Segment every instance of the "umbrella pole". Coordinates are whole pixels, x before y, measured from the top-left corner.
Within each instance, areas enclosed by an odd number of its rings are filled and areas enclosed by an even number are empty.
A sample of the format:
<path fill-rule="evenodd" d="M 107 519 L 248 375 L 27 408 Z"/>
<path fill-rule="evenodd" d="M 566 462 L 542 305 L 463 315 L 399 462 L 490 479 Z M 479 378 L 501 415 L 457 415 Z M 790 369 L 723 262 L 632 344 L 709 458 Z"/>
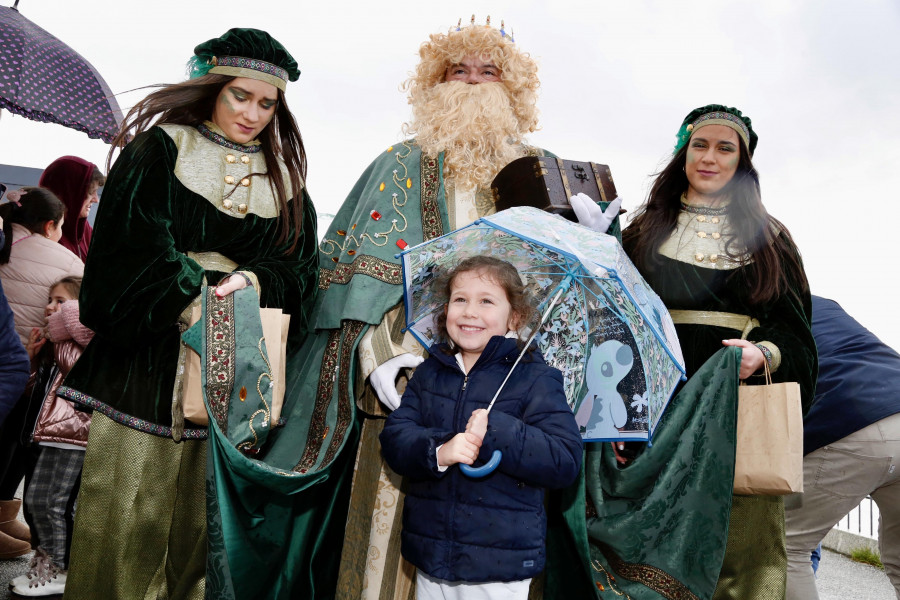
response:
<path fill-rule="evenodd" d="M 511 375 L 539 331 L 540 327 L 547 319 L 563 293 L 568 290 L 573 279 L 573 277 L 570 273 L 559 285 L 554 296 L 542 315 L 540 320 L 532 333 L 526 342 L 522 350 L 505 378 L 495 394 L 486 410 L 489 413 L 500 393 Z"/>

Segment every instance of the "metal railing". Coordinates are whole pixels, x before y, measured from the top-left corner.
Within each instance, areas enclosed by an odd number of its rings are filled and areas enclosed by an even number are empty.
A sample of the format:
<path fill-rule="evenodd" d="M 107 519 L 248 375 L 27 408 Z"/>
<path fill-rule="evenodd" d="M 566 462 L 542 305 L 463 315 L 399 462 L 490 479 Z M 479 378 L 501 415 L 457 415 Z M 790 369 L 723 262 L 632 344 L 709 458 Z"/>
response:
<path fill-rule="evenodd" d="M 879 511 L 877 506 L 869 495 L 862 502 L 835 525 L 837 529 L 874 539 L 878 538 Z"/>

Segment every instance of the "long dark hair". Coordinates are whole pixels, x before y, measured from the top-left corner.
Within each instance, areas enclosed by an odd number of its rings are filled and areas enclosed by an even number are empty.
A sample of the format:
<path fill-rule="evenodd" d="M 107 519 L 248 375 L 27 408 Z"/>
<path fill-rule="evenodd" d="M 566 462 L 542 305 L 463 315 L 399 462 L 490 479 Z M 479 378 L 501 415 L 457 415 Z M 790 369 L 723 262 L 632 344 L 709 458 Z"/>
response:
<path fill-rule="evenodd" d="M 758 173 L 753 165 L 746 144 L 740 139 L 740 158 L 734 176 L 721 193 L 730 200 L 726 210 L 730 233 L 726 235 L 726 254 L 746 269 L 749 286 L 747 301 L 753 306 L 768 303 L 792 288 L 791 283 L 799 284 L 801 291 L 809 290 L 799 251 L 786 227 L 768 213 L 762 203 Z M 631 258 L 639 270 L 651 269 L 659 263 L 659 248 L 676 228 L 678 216 L 681 209 L 680 198 L 690 185 L 684 170 L 689 143 L 678 150 L 666 167 L 657 174 L 646 202 L 637 209 L 634 220 L 623 232 L 623 244 L 630 249 Z"/>
<path fill-rule="evenodd" d="M 302 187 L 306 177 L 307 160 L 301 136 L 295 120 L 287 106 L 283 92 L 278 88 L 275 114 L 268 126 L 263 129 L 259 136 L 266 164 L 268 177 L 278 202 L 280 223 L 278 243 L 291 242 L 288 253 L 294 250 L 299 240 L 303 222 Z M 225 85 L 236 77 L 216 74 L 208 74 L 176 84 L 153 86 L 159 88 L 130 109 L 113 143 L 107 159 L 107 170 L 111 166 L 114 149 L 125 145 L 132 135 L 136 135 L 158 124 L 175 124 L 196 126 L 212 117 L 217 97 Z M 279 157 L 287 167 L 292 191 L 298 201 L 290 202 L 279 164 Z"/>
<path fill-rule="evenodd" d="M 65 205 L 49 190 L 39 187 L 24 187 L 20 190 L 23 195 L 16 201 L 11 201 L 0 205 L 0 218 L 3 222 L 3 231 L 5 239 L 4 245 L 0 251 L 0 265 L 9 263 L 12 242 L 12 224 L 20 224 L 33 233 L 40 233 L 42 228 L 48 221 L 58 225 L 60 220 L 64 217 L 66 210 Z"/>

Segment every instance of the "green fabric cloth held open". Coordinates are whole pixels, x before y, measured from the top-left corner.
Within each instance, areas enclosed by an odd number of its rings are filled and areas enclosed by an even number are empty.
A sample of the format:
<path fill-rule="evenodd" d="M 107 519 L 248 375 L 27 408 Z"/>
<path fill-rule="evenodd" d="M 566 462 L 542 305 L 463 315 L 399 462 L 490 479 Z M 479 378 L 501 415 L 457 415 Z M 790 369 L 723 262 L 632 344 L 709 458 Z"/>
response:
<path fill-rule="evenodd" d="M 279 435 L 284 430 L 270 422 L 271 392 L 259 313 L 259 297 L 250 286 L 224 298 L 216 298 L 213 287 L 204 288 L 201 295 L 202 318 L 182 336 L 185 342 L 201 354 L 206 406 L 211 416 L 206 476 L 208 550 L 206 584 L 206 597 L 221 600 L 260 598 L 282 599 L 327 596 L 332 592 L 315 588 L 320 561 L 336 561 L 335 540 L 341 540 L 343 523 L 331 515 L 340 504 L 333 502 L 334 489 L 342 489 L 342 478 L 350 477 L 353 453 L 341 453 L 336 460 L 339 467 L 329 485 L 324 485 L 332 471 L 323 470 L 311 475 L 297 473 L 297 437 Z M 286 397 L 285 422 L 298 423 L 303 403 Z"/>
<path fill-rule="evenodd" d="M 587 444 L 584 474 L 575 485 L 551 497 L 552 514 L 562 514 L 564 518 L 548 523 L 548 561 L 545 599 L 582 598 L 621 598 L 621 591 L 636 600 L 710 598 L 714 593 L 725 551 L 732 497 L 740 358 L 740 348 L 721 348 L 693 375 L 670 402 L 654 436 L 652 445 L 625 468 L 619 467 L 609 443 Z"/>

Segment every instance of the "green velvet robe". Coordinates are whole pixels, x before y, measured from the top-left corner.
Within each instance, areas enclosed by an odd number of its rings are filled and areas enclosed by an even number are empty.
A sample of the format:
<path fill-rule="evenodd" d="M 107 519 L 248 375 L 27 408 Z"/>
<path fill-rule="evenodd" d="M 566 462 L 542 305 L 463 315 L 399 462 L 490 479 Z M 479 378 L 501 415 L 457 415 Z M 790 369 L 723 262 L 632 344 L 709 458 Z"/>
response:
<path fill-rule="evenodd" d="M 204 278 L 213 285 L 227 274 L 205 270 L 185 253 L 190 252 L 217 252 L 238 263 L 238 269 L 253 272 L 260 282 L 262 306 L 279 307 L 291 315 L 291 340 L 294 345 L 300 341 L 316 291 L 316 220 L 314 206 L 303 188 L 304 231 L 296 248 L 286 255 L 287 244 L 278 244 L 278 219 L 249 214 L 240 218 L 228 214 L 188 188 L 174 174 L 178 150 L 173 139 L 158 126 L 134 139 L 123 151 L 110 174 L 100 206 L 80 297 L 81 321 L 97 333 L 65 381 L 64 396 L 98 410 L 121 424 L 160 436 L 171 435 L 173 391 L 180 344 L 179 315 L 199 294 Z M 187 427 L 185 439 L 205 439 L 206 428 Z"/>
<path fill-rule="evenodd" d="M 107 180 L 81 294 L 82 320 L 98 333 L 65 382 L 65 394 L 125 426 L 162 438 L 172 435 L 171 409 L 180 343 L 178 318 L 199 293 L 204 280 L 215 285 L 226 273 L 205 270 L 185 252 L 218 252 L 257 277 L 262 306 L 279 307 L 291 315 L 288 355 L 295 355 L 309 326 L 309 311 L 317 290 L 316 224 L 314 207 L 303 189 L 303 231 L 296 249 L 286 254 L 287 245 L 277 243 L 278 225 L 274 215 L 255 214 L 250 184 L 250 209 L 244 216 L 227 211 L 223 172 L 240 170 L 242 161 L 227 160 L 232 152 L 200 137 L 192 128 L 166 126 L 143 133 L 126 147 Z M 316 485 L 330 478 L 327 468 L 308 474 L 297 469 L 309 426 L 307 398 L 287 393 L 282 413 L 285 425 L 272 431 L 264 453 L 256 459 L 243 455 L 217 427 L 211 433 L 205 483 L 202 471 L 189 478 L 191 490 L 165 490 L 165 494 L 200 497 L 205 486 L 209 540 L 206 575 L 206 591 L 218 598 L 276 598 L 315 597 L 321 562 L 340 550 L 340 528 L 332 530 L 322 525 L 333 509 L 332 488 Z M 206 428 L 188 426 L 182 438 L 192 444 L 208 435 Z M 158 462 L 174 461 L 175 448 L 183 446 L 170 440 L 155 458 Z M 338 462 L 337 483 L 348 469 L 346 453 Z M 158 482 L 144 477 L 128 486 L 157 486 Z M 262 198 L 260 213 L 271 213 L 272 202 Z M 101 523 L 95 540 L 106 545 L 116 542 L 104 539 Z M 131 518 L 129 506 L 120 506 L 124 522 Z M 109 490 L 108 479 L 98 475 L 101 490 Z M 184 183 L 176 174 L 177 164 L 186 169 Z M 272 195 L 267 187 L 257 188 L 257 193 Z M 243 169 L 260 167 L 251 160 Z M 203 196 L 186 186 L 207 191 Z M 195 516 L 202 505 L 189 508 Z"/>

